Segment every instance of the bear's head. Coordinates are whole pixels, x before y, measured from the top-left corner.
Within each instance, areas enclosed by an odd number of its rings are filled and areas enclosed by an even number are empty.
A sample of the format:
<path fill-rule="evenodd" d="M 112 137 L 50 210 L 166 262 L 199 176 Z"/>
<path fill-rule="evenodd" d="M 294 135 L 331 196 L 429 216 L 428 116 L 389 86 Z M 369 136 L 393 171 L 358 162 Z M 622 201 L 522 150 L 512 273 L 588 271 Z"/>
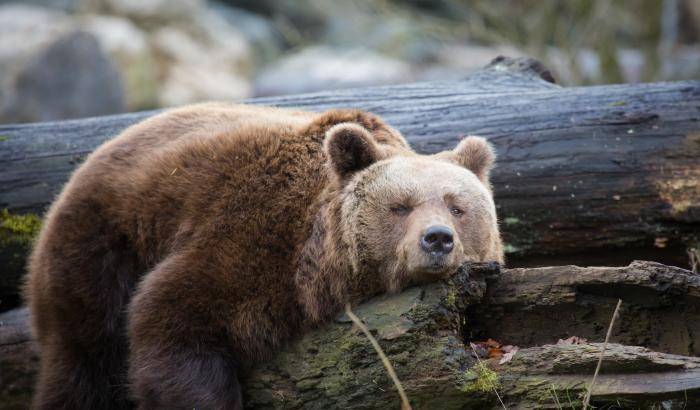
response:
<path fill-rule="evenodd" d="M 419 155 L 408 149 L 400 149 L 379 143 L 368 130 L 356 123 L 341 123 L 328 130 L 324 145 L 330 177 L 335 179 L 339 202 L 336 225 L 345 247 L 354 276 L 371 289 L 373 283 L 383 291 L 396 292 L 408 285 L 445 278 L 454 273 L 460 264 L 469 261 L 503 261 L 503 256 L 489 176 L 495 157 L 492 146 L 482 137 L 467 137 L 452 150 L 432 155 Z"/>

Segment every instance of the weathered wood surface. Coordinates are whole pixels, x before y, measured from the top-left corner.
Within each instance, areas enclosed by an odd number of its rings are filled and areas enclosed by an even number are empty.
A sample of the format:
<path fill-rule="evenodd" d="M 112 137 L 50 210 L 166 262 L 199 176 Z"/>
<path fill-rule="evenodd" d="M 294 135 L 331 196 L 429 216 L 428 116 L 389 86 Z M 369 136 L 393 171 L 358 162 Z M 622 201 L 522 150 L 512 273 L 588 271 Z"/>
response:
<path fill-rule="evenodd" d="M 375 112 L 402 131 L 415 149 L 426 154 L 452 148 L 462 136 L 472 133 L 486 136 L 496 146 L 499 157 L 493 180 L 508 252 L 517 262 L 519 256 L 572 253 L 564 263 L 627 263 L 634 258 L 644 258 L 685 264 L 685 246 L 697 244 L 700 228 L 700 81 L 562 88 L 542 79 L 552 77 L 542 67 L 523 60 L 502 59 L 460 82 L 434 82 L 256 99 L 250 103 L 319 110 L 335 107 L 356 107 Z M 105 140 L 154 112 L 139 113 L 52 123 L 0 126 L 0 206 L 19 212 L 41 212 L 85 155 Z M 545 263 L 538 257 L 535 263 Z"/>
<path fill-rule="evenodd" d="M 409 289 L 401 294 L 377 298 L 353 309 L 376 336 L 400 377 L 415 408 L 446 409 L 501 408 L 486 378 L 496 375 L 498 392 L 509 408 L 580 408 L 583 393 L 593 374 L 601 343 L 555 344 L 560 337 L 585 336 L 592 342 L 601 342 L 618 297 L 624 302 L 593 396 L 594 405 L 621 403 L 632 408 L 671 403 L 686 409 L 700 407 L 700 358 L 695 357 L 699 338 L 700 278 L 684 270 L 648 262 L 636 262 L 624 268 L 581 268 L 570 266 L 503 270 L 500 274 L 489 265 L 477 265 L 464 269 L 447 282 Z M 351 409 L 398 408 L 398 395 L 367 339 L 342 315 L 334 323 L 307 334 L 281 351 L 268 363 L 255 367 L 244 384 L 248 408 L 342 408 Z M 17 310 L 0 315 L 0 403 L 0 409 L 25 407 L 37 361 L 26 327 L 26 310 Z M 503 344 L 515 344 L 520 348 L 511 361 L 500 364 L 498 359 L 482 359 L 487 370 L 477 364 L 467 342 L 495 336 Z M 658 339 L 658 333 L 668 324 L 680 324 L 685 320 L 685 325 Z M 512 309 L 537 313 L 509 319 Z M 505 320 L 522 321 L 503 330 L 498 329 Z M 484 321 L 493 322 L 486 329 Z"/>
<path fill-rule="evenodd" d="M 499 340 L 506 340 L 511 344 L 531 346 L 545 344 L 557 339 L 574 335 L 592 340 L 603 340 L 618 297 L 624 301 L 614 336 L 615 341 L 626 344 L 643 346 L 666 352 L 700 357 L 700 275 L 690 275 L 683 269 L 643 262 L 634 262 L 627 267 L 584 268 L 573 266 L 547 267 L 536 269 L 511 269 L 489 288 L 483 303 L 476 305 L 470 310 L 472 338 L 489 337 Z"/>

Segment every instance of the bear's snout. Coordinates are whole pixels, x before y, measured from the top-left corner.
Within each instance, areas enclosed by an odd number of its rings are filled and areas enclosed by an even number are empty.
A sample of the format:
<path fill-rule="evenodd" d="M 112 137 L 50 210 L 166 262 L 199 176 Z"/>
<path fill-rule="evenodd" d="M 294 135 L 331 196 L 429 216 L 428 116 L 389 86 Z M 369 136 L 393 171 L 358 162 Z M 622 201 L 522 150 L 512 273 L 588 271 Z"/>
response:
<path fill-rule="evenodd" d="M 441 257 L 450 253 L 454 247 L 454 235 L 452 229 L 443 225 L 433 225 L 426 229 L 425 233 L 420 240 L 420 247 L 432 257 Z"/>

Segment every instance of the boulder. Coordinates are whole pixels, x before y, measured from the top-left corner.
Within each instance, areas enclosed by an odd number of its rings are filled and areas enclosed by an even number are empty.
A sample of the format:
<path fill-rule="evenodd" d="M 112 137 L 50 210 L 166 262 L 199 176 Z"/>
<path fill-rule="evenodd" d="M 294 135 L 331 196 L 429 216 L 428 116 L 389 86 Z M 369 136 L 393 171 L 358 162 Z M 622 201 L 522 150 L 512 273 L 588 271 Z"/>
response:
<path fill-rule="evenodd" d="M 159 7 L 165 7 L 164 3 L 156 1 L 148 4 L 126 0 L 92 0 L 92 9 L 112 13 L 114 15 L 88 15 L 83 18 L 85 28 L 96 35 L 119 64 L 125 80 L 127 104 L 130 110 L 134 111 L 162 106 L 182 105 L 207 100 L 233 100 L 249 97 L 250 91 L 247 73 L 251 70 L 252 58 L 248 40 L 222 12 L 234 13 L 224 6 L 211 6 L 200 1 L 176 1 L 172 3 L 175 10 L 158 12 Z"/>
<path fill-rule="evenodd" d="M 121 17 L 104 15 L 86 15 L 81 20 L 81 27 L 96 37 L 105 50 L 117 63 L 124 80 L 126 104 L 129 111 L 136 111 L 153 108 L 158 105 L 158 94 L 157 71 L 153 54 L 146 33 L 127 19 Z"/>
<path fill-rule="evenodd" d="M 332 48 L 323 46 L 312 46 L 282 58 L 261 71 L 254 80 L 254 95 L 259 96 L 278 95 L 310 92 L 322 90 L 346 88 L 407 82 L 413 80 L 413 74 L 410 66 L 406 63 L 366 49 L 358 48 L 348 50 Z"/>
<path fill-rule="evenodd" d="M 95 36 L 81 31 L 78 21 L 62 11 L 32 5 L 16 4 L 0 4 L 0 121 L 7 122 L 42 121 L 122 112 L 125 108 L 121 77 L 115 65 Z"/>
<path fill-rule="evenodd" d="M 303 41 L 311 41 L 322 36 L 327 22 L 327 11 L 346 2 L 333 2 L 314 0 L 221 0 L 224 4 L 249 11 L 258 15 L 264 16 L 286 31 L 288 42 L 297 45 Z"/>
<path fill-rule="evenodd" d="M 177 20 L 188 20 L 204 6 L 206 0 L 150 0 L 146 1 L 142 0 L 81 0 L 81 10 L 84 11 L 115 15 L 129 18 L 142 24 L 154 26 L 159 24 L 171 22 Z"/>
<path fill-rule="evenodd" d="M 16 67 L 3 84 L 4 92 L 2 104 L 0 108 L 0 121 L 9 122 L 33 122 L 48 121 L 60 119 L 96 116 L 123 112 L 125 108 L 122 80 L 119 71 L 93 35 L 80 31 L 70 31 L 56 38 L 45 46 L 40 48 L 23 63 Z"/>
<path fill-rule="evenodd" d="M 401 6 L 378 6 L 369 2 L 340 2 L 324 8 L 326 24 L 322 37 L 325 43 L 331 46 L 341 48 L 366 47 L 382 54 L 415 64 L 424 64 L 432 61 L 444 42 L 462 38 L 457 23 L 446 20 L 437 21 L 428 14 L 417 16 Z"/>
<path fill-rule="evenodd" d="M 55 10 L 59 10 L 67 12 L 74 12 L 79 9 L 82 0 L 22 0 L 22 5 L 29 5 L 43 7 Z M 5 4 L 19 3 L 19 0 L 0 0 L 0 5 Z"/>
<path fill-rule="evenodd" d="M 247 40 L 250 44 L 253 55 L 255 67 L 267 63 L 280 56 L 285 46 L 285 39 L 280 29 L 270 20 L 258 14 L 239 8 L 231 7 L 221 3 L 211 2 L 206 6 L 212 11 L 222 18 L 231 26 L 236 28 Z"/>
<path fill-rule="evenodd" d="M 207 66 L 203 64 L 174 64 L 169 68 L 167 76 L 160 87 L 159 98 L 162 106 L 175 106 L 210 100 L 239 100 L 247 97 L 250 92 L 250 84 L 246 79 L 234 73 L 230 72 L 224 67 Z"/>
<path fill-rule="evenodd" d="M 65 13 L 36 6 L 17 3 L 13 4 L 0 4 L 0 81 L 8 77 L 15 68 L 28 60 L 37 50 L 46 46 L 58 36 L 69 30 L 71 23 L 70 17 Z M 3 84 L 0 90 L 7 87 Z"/>
<path fill-rule="evenodd" d="M 206 16 L 201 16 L 196 26 L 188 30 L 175 26 L 167 26 L 156 31 L 153 36 L 153 44 L 160 58 L 159 64 L 165 74 L 159 88 L 159 104 L 163 106 L 181 105 L 206 100 L 236 100 L 248 97 L 250 93 L 250 85 L 244 73 L 248 71 L 251 60 L 249 47 L 245 39 L 232 27 L 221 21 L 214 15 L 210 14 Z"/>
<path fill-rule="evenodd" d="M 214 9 L 204 8 L 200 12 L 193 16 L 190 32 L 205 48 L 204 53 L 219 62 L 240 73 L 248 73 L 252 69 L 250 45 L 248 41 L 241 32 Z M 201 60 L 201 55 L 197 57 Z"/>

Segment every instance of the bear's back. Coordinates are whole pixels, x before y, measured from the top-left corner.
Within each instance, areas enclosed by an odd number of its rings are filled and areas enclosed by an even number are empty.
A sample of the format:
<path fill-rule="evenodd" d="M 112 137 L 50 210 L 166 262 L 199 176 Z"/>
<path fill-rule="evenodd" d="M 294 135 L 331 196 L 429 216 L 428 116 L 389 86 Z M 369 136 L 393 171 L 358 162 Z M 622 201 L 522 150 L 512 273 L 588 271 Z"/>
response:
<path fill-rule="evenodd" d="M 308 112 L 219 102 L 208 102 L 169 110 L 130 127 L 116 137 L 99 147 L 88 159 L 92 168 L 105 167 L 111 171 L 131 168 L 138 165 L 144 166 L 161 152 L 169 150 L 181 143 L 194 139 L 216 138 L 226 134 L 238 134 L 238 138 L 254 137 L 239 131 L 247 127 L 264 124 L 272 134 L 277 129 L 301 128 L 308 125 L 316 118 L 317 114 Z"/>
<path fill-rule="evenodd" d="M 306 234 L 309 209 L 325 182 L 322 148 L 322 135 L 308 135 L 304 131 L 319 115 L 314 113 L 222 103 L 206 103 L 168 111 L 129 128 L 94 152 L 76 172 L 47 216 L 46 225 L 66 223 L 75 231 L 75 219 L 89 220 L 91 226 L 101 225 L 100 229 L 125 238 L 139 256 L 145 268 L 149 268 L 180 247 L 195 242 L 197 246 L 228 247 L 229 252 L 240 253 L 251 247 L 267 249 L 281 260 L 288 257 L 292 246 Z M 62 231 L 60 226 L 49 231 Z"/>

